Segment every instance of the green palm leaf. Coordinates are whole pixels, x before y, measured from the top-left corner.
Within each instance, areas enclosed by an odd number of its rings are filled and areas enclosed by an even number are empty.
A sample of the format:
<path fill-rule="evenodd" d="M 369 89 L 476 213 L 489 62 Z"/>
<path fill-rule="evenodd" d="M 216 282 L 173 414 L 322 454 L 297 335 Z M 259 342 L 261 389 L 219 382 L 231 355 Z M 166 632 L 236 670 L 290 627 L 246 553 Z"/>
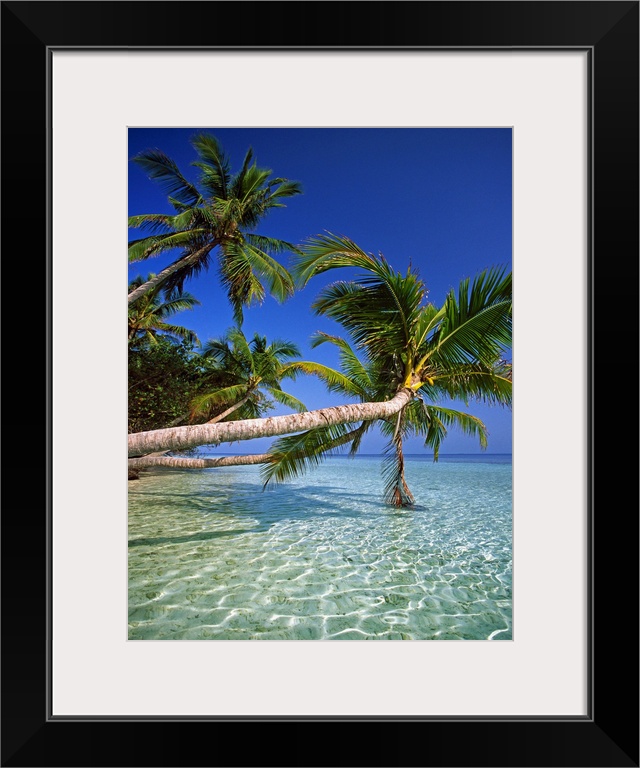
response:
<path fill-rule="evenodd" d="M 253 233 L 245 233 L 245 241 L 250 245 L 261 251 L 271 254 L 299 253 L 300 249 L 295 245 L 287 241 Z"/>
<path fill-rule="evenodd" d="M 266 387 L 267 390 L 274 400 L 275 400 L 281 404 L 286 406 L 296 412 L 304 413 L 307 409 L 305 404 L 298 399 L 276 387 Z"/>
<path fill-rule="evenodd" d="M 280 177 L 270 179 L 271 171 L 257 166 L 249 149 L 239 172 L 232 178 L 229 159 L 215 137 L 205 133 L 197 133 L 191 141 L 198 158 L 193 164 L 200 173 L 198 184 L 202 191 L 186 180 L 172 160 L 156 149 L 140 154 L 134 160 L 169 193 L 169 201 L 177 212 L 174 216 L 151 214 L 132 216 L 129 220 L 130 227 L 147 227 L 152 236 L 130 242 L 129 256 L 131 261 L 142 260 L 177 247 L 182 249 L 180 257 L 160 272 L 154 284 L 140 286 L 135 296 L 128 296 L 129 305 L 162 282 L 166 289 L 182 288 L 186 280 L 194 278 L 211 267 L 210 251 L 219 248 L 220 264 L 219 275 L 233 308 L 235 321 L 242 322 L 243 307 L 264 301 L 265 288 L 281 302 L 294 292 L 293 276 L 271 256 L 297 250 L 292 244 L 253 232 L 271 207 L 282 207 L 281 200 L 302 192 L 299 184 Z"/>
<path fill-rule="evenodd" d="M 196 396 L 191 403 L 192 416 L 207 415 L 217 406 L 224 406 L 231 405 L 244 397 L 248 393 L 248 388 L 246 384 L 239 384 L 230 386 L 211 392 L 204 393 Z"/>
<path fill-rule="evenodd" d="M 287 198 L 303 193 L 303 186 L 298 181 L 293 181 L 283 178 L 275 178 L 266 185 L 264 195 L 266 199 L 264 203 L 265 209 L 275 207 L 284 207 L 284 204 L 278 202 L 280 198 Z"/>
<path fill-rule="evenodd" d="M 330 269 L 342 267 L 354 267 L 369 270 L 374 266 L 374 260 L 350 239 L 327 232 L 328 233 L 307 239 L 303 245 L 301 252 L 293 262 L 292 271 L 299 286 L 303 287 L 314 276 Z"/>
<path fill-rule="evenodd" d="M 174 222 L 174 217 L 163 214 L 142 214 L 128 217 L 128 228 L 138 228 L 143 227 L 151 232 L 155 232 L 161 234 L 168 234 L 175 229 Z"/>
<path fill-rule="evenodd" d="M 258 276 L 264 280 L 267 285 L 269 293 L 275 297 L 278 301 L 282 302 L 293 295 L 294 289 L 293 279 L 287 270 L 278 262 L 266 253 L 246 242 L 244 249 L 247 261 L 251 268 Z"/>
<path fill-rule="evenodd" d="M 457 297 L 451 290 L 443 305 L 444 317 L 435 339 L 433 351 L 427 356 L 431 359 L 437 358 L 440 365 L 456 365 L 479 361 L 494 362 L 511 342 L 512 318 L 512 283 L 511 274 L 505 274 L 503 269 L 490 269 L 479 274 L 469 288 L 469 280 L 462 281 Z"/>
<path fill-rule="evenodd" d="M 204 235 L 204 231 L 196 231 L 192 232 L 177 232 L 151 236 L 129 242 L 128 253 L 129 262 L 135 262 L 145 260 L 168 250 L 181 247 L 190 246 L 198 235 Z"/>
<path fill-rule="evenodd" d="M 310 345 L 314 348 L 324 343 L 330 343 L 338 347 L 340 365 L 346 379 L 352 383 L 351 390 L 354 394 L 362 394 L 365 400 L 371 399 L 370 393 L 375 386 L 371 375 L 371 370 L 365 366 L 345 339 L 321 332 L 317 332 L 311 336 Z M 348 393 L 346 385 L 343 392 Z"/>
<path fill-rule="evenodd" d="M 303 373 L 309 375 L 316 375 L 325 383 L 329 391 L 350 396 L 360 396 L 364 394 L 364 390 L 348 376 L 327 366 L 311 361 L 296 361 L 286 365 L 283 370 L 283 374 L 290 378 L 295 378 L 298 373 Z"/>
<path fill-rule="evenodd" d="M 300 357 L 300 349 L 295 343 L 281 339 L 273 339 L 271 343 L 266 347 L 265 354 L 280 361 L 294 357 Z"/>
<path fill-rule="evenodd" d="M 202 198 L 197 188 L 187 181 L 181 173 L 174 161 L 159 150 L 147 150 L 132 158 L 134 162 L 140 166 L 150 178 L 158 182 L 163 190 L 180 202 L 190 206 L 198 205 L 202 202 Z"/>
<path fill-rule="evenodd" d="M 239 244 L 234 242 L 221 245 L 224 257 L 220 266 L 220 279 L 227 292 L 233 311 L 234 321 L 239 325 L 243 323 L 243 308 L 252 304 L 261 304 L 265 297 L 265 289 L 253 271 L 245 249 Z"/>
<path fill-rule="evenodd" d="M 174 338 L 183 340 L 196 346 L 200 344 L 198 337 L 194 332 L 182 326 L 164 323 L 165 322 L 157 322 L 148 331 L 147 336 L 153 343 L 157 343 L 156 335 L 153 331 L 160 331 L 165 334 Z"/>
<path fill-rule="evenodd" d="M 431 399 L 446 394 L 449 398 L 462 400 L 467 404 L 470 399 L 494 405 L 511 406 L 512 402 L 512 391 L 511 364 L 501 362 L 492 369 L 487 369 L 477 365 L 463 365 L 450 372 L 437 373 L 433 386 L 425 385 L 420 389 L 421 393 L 425 394 Z"/>
<path fill-rule="evenodd" d="M 413 433 L 425 436 L 425 447 L 431 448 L 434 453 L 434 460 L 438 459 L 441 445 L 448 433 L 448 429 L 453 427 L 459 429 L 463 434 L 478 438 L 481 449 L 486 449 L 488 444 L 486 427 L 480 419 L 470 414 L 441 406 L 425 404 L 415 400 L 408 408 L 407 418 L 409 427 Z"/>
<path fill-rule="evenodd" d="M 166 319 L 182 311 L 190 310 L 201 303 L 190 294 L 181 292 L 174 292 L 163 300 L 160 296 L 158 287 L 155 291 L 147 294 L 139 301 L 128 309 L 128 342 L 132 344 L 143 335 L 149 343 L 156 344 L 158 332 L 176 339 L 181 339 L 195 345 L 200 345 L 200 341 L 194 332 L 182 326 L 165 323 Z M 129 285 L 129 291 L 134 290 L 145 281 L 141 275 L 131 281 Z M 152 272 L 147 276 L 146 280 L 151 280 L 154 276 Z"/>
<path fill-rule="evenodd" d="M 228 194 L 228 188 L 230 181 L 230 162 L 229 158 L 216 138 L 212 134 L 200 133 L 192 138 L 191 143 L 198 155 L 199 159 L 191 164 L 200 169 L 201 173 L 200 184 L 212 198 L 226 198 Z"/>
<path fill-rule="evenodd" d="M 365 425 L 354 428 L 353 423 L 316 428 L 302 433 L 281 438 L 274 442 L 269 450 L 270 461 L 261 468 L 261 475 L 265 487 L 271 482 L 281 482 L 298 476 L 304 473 L 310 466 L 317 465 L 328 456 L 334 454 L 343 446 L 358 438 Z"/>

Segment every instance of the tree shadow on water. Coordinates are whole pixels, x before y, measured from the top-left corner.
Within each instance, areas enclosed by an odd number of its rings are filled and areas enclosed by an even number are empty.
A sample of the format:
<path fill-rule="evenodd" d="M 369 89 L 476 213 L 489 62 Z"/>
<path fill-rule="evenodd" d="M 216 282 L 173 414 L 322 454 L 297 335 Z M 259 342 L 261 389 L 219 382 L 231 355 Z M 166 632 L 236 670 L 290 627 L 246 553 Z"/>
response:
<path fill-rule="evenodd" d="M 136 500 L 143 500 L 144 512 L 157 500 L 159 506 L 171 505 L 173 514 L 182 506 L 186 514 L 221 515 L 232 515 L 236 518 L 252 517 L 252 523 L 247 530 L 254 532 L 267 529 L 275 523 L 314 518 L 330 517 L 367 519 L 369 516 L 398 511 L 391 507 L 387 506 L 379 496 L 372 493 L 359 493 L 318 485 L 295 486 L 290 484 L 274 486 L 263 491 L 261 485 L 235 482 L 233 486 L 224 488 L 200 486 L 189 491 L 176 490 L 172 488 L 138 491 L 130 496 Z"/>
<path fill-rule="evenodd" d="M 208 532 L 199 532 L 194 534 L 172 537 L 157 537 L 133 539 L 128 542 L 129 547 L 164 544 L 170 544 L 189 543 L 201 541 L 207 541 L 221 537 L 234 536 L 252 532 L 252 529 L 239 529 L 235 530 Z"/>

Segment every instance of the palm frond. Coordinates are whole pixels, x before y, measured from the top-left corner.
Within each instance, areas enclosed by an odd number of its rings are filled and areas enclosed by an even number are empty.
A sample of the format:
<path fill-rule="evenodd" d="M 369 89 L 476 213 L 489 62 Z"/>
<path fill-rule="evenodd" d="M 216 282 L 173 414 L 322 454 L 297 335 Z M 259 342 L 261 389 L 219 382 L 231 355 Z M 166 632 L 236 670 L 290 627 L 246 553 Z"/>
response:
<path fill-rule="evenodd" d="M 450 290 L 443 306 L 444 314 L 440 327 L 434 338 L 434 349 L 428 356 L 430 360 L 438 360 L 439 366 L 457 365 L 475 362 L 494 362 L 511 343 L 512 317 L 512 276 L 501 267 L 480 272 L 471 285 L 468 280 L 462 280 L 457 295 Z"/>
<path fill-rule="evenodd" d="M 245 239 L 247 243 L 261 251 L 271 254 L 300 253 L 300 247 L 281 239 L 266 236 L 255 233 L 245 233 Z"/>
<path fill-rule="evenodd" d="M 203 358 L 211 360 L 220 365 L 228 365 L 232 352 L 229 346 L 229 340 L 226 334 L 219 338 L 209 339 L 204 345 L 202 353 Z"/>
<path fill-rule="evenodd" d="M 469 365 L 461 366 L 449 372 L 437 373 L 432 386 L 425 384 L 419 391 L 432 399 L 444 393 L 450 398 L 462 400 L 466 405 L 471 399 L 493 405 L 512 406 L 512 387 L 511 364 L 505 362 L 501 362 L 491 369 L 476 365 Z"/>
<path fill-rule="evenodd" d="M 230 161 L 219 142 L 213 135 L 206 133 L 198 133 L 190 140 L 198 155 L 199 159 L 191 164 L 201 170 L 200 186 L 212 197 L 226 199 L 228 195 L 228 188 L 230 181 Z"/>
<path fill-rule="evenodd" d="M 277 387 L 268 386 L 266 389 L 274 400 L 296 412 L 302 413 L 306 411 L 307 409 L 304 403 L 290 394 L 283 391 Z"/>
<path fill-rule="evenodd" d="M 128 217 L 128 228 L 138 228 L 143 227 L 152 233 L 163 234 L 168 234 L 176 229 L 174 225 L 174 217 L 164 214 L 142 214 Z"/>
<path fill-rule="evenodd" d="M 368 369 L 358 357 L 346 340 L 340 337 L 322 332 L 317 332 L 311 336 L 310 345 L 314 348 L 324 343 L 330 343 L 338 347 L 340 365 L 345 377 L 352 382 L 359 394 L 365 395 L 367 400 L 371 399 L 370 392 L 375 388 L 371 373 L 371 365 Z"/>
<path fill-rule="evenodd" d="M 443 322 L 432 350 L 427 355 L 427 359 L 433 364 L 445 369 L 476 362 L 490 365 L 498 359 L 511 342 L 511 300 L 503 300 L 481 310 L 476 314 L 460 322 Z"/>
<path fill-rule="evenodd" d="M 218 390 L 197 395 L 190 403 L 191 413 L 192 416 L 205 415 L 209 414 L 215 407 L 231 405 L 243 398 L 247 394 L 248 388 L 245 383 L 226 387 Z"/>
<path fill-rule="evenodd" d="M 300 348 L 294 343 L 283 339 L 275 338 L 271 342 L 266 349 L 265 352 L 268 356 L 273 357 L 279 361 L 282 361 L 291 358 L 300 356 Z"/>
<path fill-rule="evenodd" d="M 191 310 L 196 306 L 201 305 L 201 302 L 189 293 L 173 291 L 162 304 L 160 304 L 157 310 L 158 315 L 164 318 L 177 314 L 178 312 Z"/>
<path fill-rule="evenodd" d="M 240 361 L 243 368 L 248 374 L 255 373 L 255 368 L 254 355 L 249 342 L 248 342 L 244 333 L 240 327 L 236 326 L 228 329 L 224 337 L 231 343 L 233 350 L 233 356 Z"/>
<path fill-rule="evenodd" d="M 199 249 L 197 245 L 195 245 L 175 262 L 176 270 L 162 283 L 167 296 L 174 291 L 183 291 L 184 283 L 209 270 L 212 260 L 211 251 L 215 244 L 211 244 L 203 249 Z M 195 261 L 190 258 L 196 250 L 200 250 L 200 254 L 199 258 Z"/>
<path fill-rule="evenodd" d="M 486 426 L 480 419 L 470 414 L 453 409 L 424 403 L 416 400 L 407 408 L 407 418 L 413 433 L 425 436 L 425 447 L 431 448 L 434 453 L 434 461 L 438 460 L 440 448 L 451 427 L 456 428 L 466 435 L 478 438 L 481 449 L 485 449 L 488 443 Z"/>
<path fill-rule="evenodd" d="M 353 441 L 358 437 L 364 425 L 355 428 L 352 423 L 315 428 L 302 433 L 281 438 L 275 441 L 269 449 L 270 460 L 260 469 L 265 488 L 271 482 L 281 482 L 301 475 L 310 467 L 318 464 L 328 456 L 334 454 L 343 446 Z"/>
<path fill-rule="evenodd" d="M 245 177 L 254 162 L 254 156 L 253 149 L 249 147 L 243 160 L 242 166 L 231 182 L 231 187 L 230 196 L 236 197 L 240 197 L 244 182 Z"/>
<path fill-rule="evenodd" d="M 205 232 L 200 230 L 185 232 L 178 232 L 154 235 L 140 239 L 132 240 L 128 246 L 128 256 L 129 262 L 134 262 L 141 261 L 169 250 L 181 247 L 190 247 L 199 235 L 204 237 Z"/>
<path fill-rule="evenodd" d="M 202 203 L 202 196 L 196 187 L 185 179 L 173 160 L 158 149 L 143 151 L 131 159 L 142 168 L 149 178 L 158 182 L 162 189 L 173 198 L 189 206 L 194 206 Z"/>
<path fill-rule="evenodd" d="M 249 306 L 253 303 L 261 304 L 265 297 L 265 289 L 260 281 L 253 271 L 247 256 L 246 250 L 236 243 L 224 243 L 221 247 L 223 254 L 220 266 L 220 279 L 225 289 L 233 310 L 234 321 L 241 326 L 243 319 L 243 307 Z"/>
<path fill-rule="evenodd" d="M 284 377 L 295 379 L 299 373 L 318 376 L 324 382 L 327 387 L 328 391 L 349 396 L 364 396 L 367 392 L 360 387 L 349 377 L 338 371 L 322 364 L 316 363 L 312 361 L 294 361 L 283 366 L 282 372 Z"/>
<path fill-rule="evenodd" d="M 280 198 L 288 198 L 303 193 L 303 188 L 300 182 L 294 181 L 284 178 L 275 178 L 270 181 L 266 188 L 267 197 L 266 208 L 277 207 L 284 207 L 284 204 L 278 202 Z"/>
<path fill-rule="evenodd" d="M 437 307 L 429 302 L 421 308 L 414 327 L 415 343 L 417 349 L 419 350 L 427 344 L 432 336 L 438 329 L 441 322 L 445 315 L 445 309 Z"/>
<path fill-rule="evenodd" d="M 287 269 L 266 253 L 251 245 L 247 242 L 243 249 L 247 260 L 251 268 L 267 285 L 269 293 L 281 303 L 294 294 L 294 284 L 293 279 Z"/>
<path fill-rule="evenodd" d="M 183 340 L 196 346 L 200 346 L 200 341 L 196 333 L 182 326 L 175 325 L 162 322 L 156 322 L 153 329 L 159 331 L 174 338 Z"/>
<path fill-rule="evenodd" d="M 368 286 L 354 282 L 337 282 L 326 287 L 312 304 L 313 310 L 334 320 L 347 329 L 356 348 L 366 351 L 370 358 L 405 351 L 408 343 L 407 317 L 397 310 L 394 299 L 384 285 Z"/>
<path fill-rule="evenodd" d="M 245 203 L 251 200 L 257 201 L 256 197 L 267 182 L 272 172 L 271 169 L 259 168 L 255 162 L 249 165 L 245 165 L 242 172 L 235 178 L 232 192 L 233 196 L 238 198 L 241 202 Z M 248 211 L 255 206 L 250 206 Z M 256 207 L 260 207 L 264 210 L 261 205 Z"/>
<path fill-rule="evenodd" d="M 328 231 L 326 234 L 320 235 L 307 239 L 301 248 L 301 253 L 293 262 L 292 271 L 298 285 L 302 287 L 307 284 L 311 277 L 331 269 L 342 267 L 353 267 L 370 270 L 375 266 L 375 260 L 347 237 L 336 235 Z"/>

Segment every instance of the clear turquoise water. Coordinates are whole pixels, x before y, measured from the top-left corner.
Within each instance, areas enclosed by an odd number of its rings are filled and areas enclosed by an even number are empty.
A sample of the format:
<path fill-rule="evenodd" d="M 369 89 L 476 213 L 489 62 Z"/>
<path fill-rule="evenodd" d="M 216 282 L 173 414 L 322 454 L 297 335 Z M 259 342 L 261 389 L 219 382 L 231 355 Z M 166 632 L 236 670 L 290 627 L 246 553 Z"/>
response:
<path fill-rule="evenodd" d="M 129 640 L 512 640 L 512 475 L 511 456 L 443 456 L 437 464 L 428 457 L 406 456 L 406 477 L 418 505 L 410 509 L 395 509 L 382 504 L 381 457 L 334 457 L 297 480 L 263 491 L 257 466 L 199 470 L 156 470 L 129 484 Z"/>

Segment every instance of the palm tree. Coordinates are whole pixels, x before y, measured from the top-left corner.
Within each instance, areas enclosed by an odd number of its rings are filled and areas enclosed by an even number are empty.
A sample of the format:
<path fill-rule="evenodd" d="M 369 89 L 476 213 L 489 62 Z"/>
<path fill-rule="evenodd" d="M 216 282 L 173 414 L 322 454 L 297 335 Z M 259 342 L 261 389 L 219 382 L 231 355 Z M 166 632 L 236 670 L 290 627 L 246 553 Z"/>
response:
<path fill-rule="evenodd" d="M 406 482 L 404 472 L 403 440 L 412 435 L 424 435 L 426 445 L 432 448 L 436 461 L 448 427 L 455 426 L 467 434 L 479 437 L 481 446 L 487 447 L 486 427 L 478 418 L 458 410 L 426 402 L 419 396 L 409 401 L 397 414 L 387 418 L 317 428 L 295 435 L 281 438 L 272 445 L 263 464 L 262 475 L 266 485 L 273 481 L 280 482 L 303 473 L 308 467 L 339 451 L 345 446 L 350 445 L 349 455 L 355 455 L 359 450 L 363 436 L 377 425 L 388 440 L 383 474 L 385 481 L 384 497 L 386 502 L 396 506 L 409 506 L 415 500 Z M 338 346 L 341 371 L 337 371 L 327 366 L 313 362 L 297 361 L 290 365 L 291 376 L 296 371 L 316 375 L 324 381 L 329 391 L 356 398 L 363 402 L 385 401 L 394 385 L 381 359 L 362 362 L 345 339 L 319 332 L 312 340 L 312 347 L 327 342 Z"/>
<path fill-rule="evenodd" d="M 312 306 L 316 311 L 343 324 L 358 350 L 365 354 L 364 364 L 343 338 L 318 333 L 312 344 L 331 342 L 339 347 L 342 373 L 315 363 L 295 362 L 299 370 L 321 376 L 332 390 L 364 401 L 384 401 L 406 388 L 415 395 L 390 419 L 379 420 L 381 431 L 388 437 L 384 499 L 395 506 L 408 506 L 414 502 L 404 476 L 403 440 L 410 435 L 422 435 L 437 461 L 440 446 L 450 426 L 457 426 L 467 434 L 479 436 L 481 447 L 486 447 L 486 428 L 475 416 L 438 404 L 444 399 L 477 400 L 500 405 L 511 405 L 511 366 L 502 357 L 511 340 L 511 275 L 500 269 L 485 270 L 472 281 L 462 280 L 457 293 L 450 291 L 441 309 L 424 302 L 426 291 L 424 284 L 410 268 L 404 276 L 392 269 L 383 257 L 365 253 L 351 240 L 330 234 L 311 239 L 295 270 L 302 285 L 314 275 L 338 267 L 357 267 L 365 272 L 358 281 L 339 282 L 325 288 Z M 371 421 L 322 427 L 278 440 L 271 448 L 272 459 L 263 469 L 264 482 L 285 480 L 344 445 L 351 444 L 351 453 L 355 453 L 365 432 L 374 425 Z"/>
<path fill-rule="evenodd" d="M 256 421 L 274 405 L 268 396 L 297 412 L 306 412 L 306 406 L 292 395 L 282 390 L 281 381 L 286 378 L 295 376 L 301 371 L 290 372 L 288 361 L 300 354 L 296 344 L 276 338 L 268 344 L 267 338 L 256 332 L 249 342 L 240 327 L 232 327 L 222 336 L 207 342 L 200 357 L 204 364 L 204 371 L 200 388 L 201 392 L 192 398 L 189 412 L 175 420 L 174 424 L 188 419 L 192 422 L 204 419 L 206 425 L 214 425 L 229 419 Z M 238 457 L 225 457 L 225 460 L 158 456 L 170 449 L 162 449 L 151 454 L 129 460 L 130 470 L 153 466 L 201 468 L 234 464 L 250 464 L 263 463 L 271 458 L 266 454 Z"/>
<path fill-rule="evenodd" d="M 511 342 L 511 275 L 498 267 L 481 272 L 472 282 L 463 279 L 457 293 L 451 291 L 440 308 L 425 302 L 426 288 L 410 268 L 404 276 L 392 269 L 383 257 L 367 254 L 347 238 L 330 234 L 309 240 L 295 268 L 301 285 L 317 274 L 338 267 L 357 267 L 363 273 L 358 281 L 338 282 L 326 288 L 313 305 L 315 311 L 340 322 L 349 333 L 354 348 L 364 356 L 366 366 L 374 362 L 379 369 L 369 374 L 375 390 L 384 384 L 378 400 L 352 403 L 309 412 L 150 431 L 129 435 L 129 457 L 164 450 L 181 450 L 201 445 L 284 435 L 351 424 L 351 430 L 360 428 L 360 422 L 395 419 L 392 438 L 406 434 L 421 417 L 405 410 L 415 400 L 427 401 L 421 433 L 432 447 L 437 448 L 449 425 L 457 424 L 482 437 L 482 427 L 471 418 L 466 427 L 461 419 L 434 403 L 441 397 L 509 405 L 511 401 L 511 365 L 502 359 Z M 349 430 L 337 429 L 331 439 L 343 439 Z"/>
<path fill-rule="evenodd" d="M 215 389 L 198 395 L 191 403 L 191 420 L 204 417 L 209 424 L 219 423 L 233 414 L 235 419 L 258 419 L 271 405 L 266 395 L 270 395 L 274 400 L 298 412 L 303 412 L 307 409 L 302 402 L 282 390 L 280 382 L 289 375 L 286 361 L 300 355 L 299 349 L 291 342 L 275 339 L 269 344 L 266 337 L 256 333 L 249 342 L 240 327 L 232 327 L 220 338 L 210 340 L 204 347 L 202 357 L 213 364 L 212 377 L 218 385 Z"/>
<path fill-rule="evenodd" d="M 220 423 L 182 426 L 141 432 L 128 435 L 128 457 L 135 457 L 161 451 L 181 451 L 203 445 L 233 442 L 284 435 L 307 430 L 319 426 L 328 426 L 388 417 L 396 413 L 409 402 L 413 394 L 409 389 L 403 388 L 390 400 L 386 402 L 354 403 L 298 413 L 262 418 L 226 421 Z"/>
<path fill-rule="evenodd" d="M 157 343 L 157 337 L 159 333 L 197 345 L 201 343 L 194 332 L 184 327 L 167 323 L 166 319 L 179 312 L 192 309 L 201 303 L 190 294 L 175 289 L 167 295 L 164 300 L 160 295 L 159 286 L 142 296 L 133 306 L 128 307 L 128 342 L 131 347 L 141 339 L 145 339 L 150 343 Z M 144 283 L 145 279 L 139 276 L 130 282 L 129 291 L 133 290 Z M 153 279 L 154 274 L 147 275 L 146 281 Z"/>
<path fill-rule="evenodd" d="M 143 151 L 132 160 L 167 192 L 174 214 L 152 214 L 134 215 L 129 218 L 129 228 L 146 228 L 149 235 L 129 243 L 129 262 L 141 261 L 178 248 L 180 256 L 167 267 L 128 293 L 129 306 L 159 285 L 169 291 L 183 287 L 185 281 L 209 269 L 212 263 L 212 254 L 217 248 L 220 278 L 233 308 L 235 322 L 241 324 L 244 306 L 262 302 L 265 296 L 265 286 L 276 299 L 283 301 L 292 294 L 294 287 L 291 275 L 273 256 L 287 252 L 298 253 L 297 247 L 285 241 L 256 233 L 256 228 L 271 208 L 284 207 L 282 200 L 301 193 L 301 184 L 280 177 L 271 178 L 271 170 L 258 167 L 249 148 L 238 172 L 232 175 L 230 161 L 215 137 L 206 133 L 198 133 L 191 142 L 199 158 L 191 164 L 199 169 L 198 185 L 189 182 L 170 158 L 158 149 Z"/>

